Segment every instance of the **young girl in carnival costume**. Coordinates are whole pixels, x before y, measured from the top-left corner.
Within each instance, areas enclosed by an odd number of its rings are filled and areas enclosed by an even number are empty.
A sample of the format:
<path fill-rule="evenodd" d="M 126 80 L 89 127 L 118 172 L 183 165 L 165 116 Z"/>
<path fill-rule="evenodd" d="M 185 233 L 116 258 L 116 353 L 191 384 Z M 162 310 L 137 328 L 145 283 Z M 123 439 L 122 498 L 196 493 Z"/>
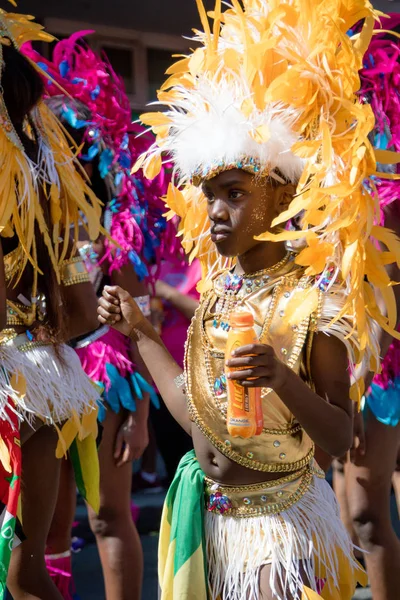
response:
<path fill-rule="evenodd" d="M 83 36 L 94 32 L 79 32 L 54 46 L 52 62 L 47 61 L 29 48 L 25 50 L 45 72 L 46 92 L 50 98 L 47 103 L 79 145 L 83 144 L 79 159 L 90 176 L 93 190 L 105 205 L 103 220 L 105 228 L 119 245 L 118 249 L 104 236 L 91 245 L 86 235 L 80 235 L 80 251 L 86 262 L 96 293 L 101 294 L 104 284 L 111 283 L 127 288 L 147 317 L 150 312 L 150 302 L 145 281 L 148 277 L 150 265 L 156 265 L 167 251 L 172 252 L 177 245 L 174 226 L 163 217 L 165 205 L 159 198 L 167 192 L 164 170 L 153 182 L 129 174 L 137 157 L 150 146 L 148 133 L 144 138 L 134 139 L 141 130 L 132 126 L 130 105 L 122 81 L 114 72 L 105 56 L 99 57 L 82 41 Z M 149 394 L 158 403 L 156 394 L 143 376 L 143 369 L 137 368 L 129 338 L 116 331 L 105 326 L 76 341 L 75 347 L 85 371 L 93 381 L 103 386 L 105 403 L 98 416 L 102 426 L 102 437 L 99 449 L 100 471 L 100 510 L 98 514 L 89 508 L 90 525 L 96 537 L 103 569 L 107 599 L 140 599 L 143 565 L 141 545 L 131 514 L 131 491 L 132 461 L 140 457 L 148 442 L 147 420 Z M 59 502 L 48 542 L 48 564 L 65 599 L 70 597 L 65 585 L 71 577 L 70 550 L 72 521 L 74 517 L 75 493 L 73 482 L 60 487 Z M 68 476 L 68 465 L 64 464 L 64 475 Z"/>
<path fill-rule="evenodd" d="M 0 227 L 4 256 L 7 299 L 7 324 L 0 337 L 0 414 L 2 421 L 1 454 L 3 469 L 8 472 L 2 480 L 1 501 L 8 505 L 2 514 L 0 597 L 4 595 L 9 562 L 8 587 L 14 599 L 30 597 L 57 599 L 61 597 L 47 573 L 44 558 L 46 540 L 57 496 L 60 459 L 70 448 L 81 477 L 81 489 L 96 511 L 99 505 L 97 456 L 96 449 L 98 392 L 82 369 L 75 353 L 64 341 L 91 330 L 94 326 L 92 314 L 96 301 L 86 270 L 70 236 L 83 222 L 92 240 L 99 236 L 101 209 L 99 202 L 76 169 L 77 162 L 57 120 L 42 100 L 43 85 L 37 69 L 19 52 L 20 45 L 31 40 L 52 41 L 31 18 L 1 11 L 0 69 L 1 81 L 0 112 L 0 154 L 2 162 L 0 184 Z M 12 551 L 20 482 L 22 491 L 22 519 L 26 540 Z M 4 488 L 5 482 L 9 485 L 9 496 Z"/>
<path fill-rule="evenodd" d="M 99 320 L 131 335 L 173 415 L 192 436 L 196 453 L 185 456 L 167 496 L 160 537 L 160 572 L 161 598 L 315 600 L 351 600 L 357 581 L 365 582 L 365 575 L 354 558 L 351 540 L 340 520 L 336 498 L 313 458 L 315 444 L 330 455 L 340 456 L 351 444 L 352 426 L 349 362 L 354 375 L 364 362 L 378 369 L 379 355 L 375 323 L 395 336 L 396 308 L 385 265 L 399 258 L 399 246 L 394 234 L 380 226 L 374 179 L 377 159 L 383 161 L 388 155 L 372 149 L 368 136 L 375 123 L 370 105 L 358 102 L 359 70 L 374 27 L 375 13 L 368 1 L 298 1 L 236 0 L 224 13 L 218 0 L 212 13 L 212 27 L 199 0 L 203 31 L 197 33 L 198 48 L 168 69 L 170 76 L 158 97 L 168 110 L 141 116 L 158 137 L 155 144 L 137 163 L 151 179 L 158 173 L 164 154 L 175 163 L 175 184 L 170 184 L 167 206 L 181 217 L 181 233 L 186 250 L 198 255 L 203 265 L 202 301 L 188 336 L 184 372 L 177 366 L 125 290 L 106 286 L 99 306 Z M 262 387 L 264 428 L 260 436 L 242 439 L 229 435 L 226 422 L 227 402 L 223 382 L 229 314 L 241 307 L 253 314 L 260 342 L 240 348 L 227 361 L 230 378 L 246 388 Z M 365 20 L 361 33 L 350 40 L 345 33 L 360 19 Z M 378 291 L 387 304 L 388 317 L 381 315 L 376 298 Z M 357 400 L 363 392 L 363 381 L 355 381 L 351 394 Z M 384 242 L 390 253 L 382 253 L 376 242 Z"/>
<path fill-rule="evenodd" d="M 364 412 L 355 415 L 355 435 L 357 439 L 343 473 L 340 464 L 334 464 L 334 485 L 341 507 L 342 516 L 350 531 L 354 531 L 356 543 L 366 551 L 364 555 L 374 600 L 395 600 L 399 594 L 398 587 L 400 564 L 400 543 L 392 526 L 390 514 L 390 497 L 393 473 L 396 469 L 400 440 L 400 342 L 396 339 L 391 343 L 390 335 L 381 339 L 382 371 L 374 377 L 369 394 L 366 394 Z M 370 104 L 375 116 L 375 127 L 370 137 L 375 149 L 400 151 L 400 66 L 399 62 L 400 44 L 397 36 L 388 33 L 400 23 L 400 15 L 392 15 L 381 19 L 379 27 L 386 32 L 375 35 L 365 55 L 361 72 L 361 89 L 359 93 L 362 102 Z M 381 221 L 399 233 L 400 229 L 400 217 L 399 206 L 400 188 L 399 179 L 389 179 L 398 172 L 396 166 L 387 162 L 379 166 L 379 171 L 386 171 L 388 179 L 375 179 L 380 205 Z M 396 285 L 394 289 L 397 297 L 399 291 Z"/>

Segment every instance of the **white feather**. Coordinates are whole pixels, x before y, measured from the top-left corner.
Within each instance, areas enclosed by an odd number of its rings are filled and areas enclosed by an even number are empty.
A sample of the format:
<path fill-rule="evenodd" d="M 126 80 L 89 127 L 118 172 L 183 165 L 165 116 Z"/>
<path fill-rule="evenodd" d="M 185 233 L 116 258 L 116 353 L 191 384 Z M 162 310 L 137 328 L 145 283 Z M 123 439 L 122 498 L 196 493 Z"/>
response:
<path fill-rule="evenodd" d="M 296 182 L 304 169 L 304 161 L 293 154 L 291 148 L 298 138 L 292 130 L 298 116 L 295 111 L 276 103 L 268 105 L 263 112 L 256 110 L 246 119 L 241 109 L 242 104 L 250 95 L 243 85 L 243 81 L 238 81 L 236 85 L 225 80 L 214 82 L 204 77 L 198 81 L 195 89 L 188 95 L 182 87 L 182 93 L 174 108 L 167 113 L 174 123 L 164 149 L 171 152 L 180 176 L 184 179 L 190 179 L 194 173 L 208 170 L 220 164 L 230 165 L 239 162 L 245 157 L 252 157 L 264 169 L 272 170 L 277 168 L 291 181 Z M 267 124 L 270 129 L 270 138 L 264 143 L 258 143 L 251 135 L 259 126 Z"/>

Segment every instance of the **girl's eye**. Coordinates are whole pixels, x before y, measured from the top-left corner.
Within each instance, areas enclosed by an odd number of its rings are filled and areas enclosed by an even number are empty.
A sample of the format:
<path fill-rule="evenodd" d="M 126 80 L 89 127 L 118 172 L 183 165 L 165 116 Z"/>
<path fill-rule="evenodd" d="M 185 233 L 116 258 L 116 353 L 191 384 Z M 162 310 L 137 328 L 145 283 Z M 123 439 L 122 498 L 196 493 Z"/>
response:
<path fill-rule="evenodd" d="M 242 191 L 236 190 L 231 190 L 229 193 L 229 199 L 233 199 L 234 200 L 239 199 L 244 196 L 244 193 Z"/>
<path fill-rule="evenodd" d="M 205 193 L 205 197 L 206 197 L 208 203 L 212 203 L 213 202 L 215 198 L 213 194 L 211 193 Z"/>

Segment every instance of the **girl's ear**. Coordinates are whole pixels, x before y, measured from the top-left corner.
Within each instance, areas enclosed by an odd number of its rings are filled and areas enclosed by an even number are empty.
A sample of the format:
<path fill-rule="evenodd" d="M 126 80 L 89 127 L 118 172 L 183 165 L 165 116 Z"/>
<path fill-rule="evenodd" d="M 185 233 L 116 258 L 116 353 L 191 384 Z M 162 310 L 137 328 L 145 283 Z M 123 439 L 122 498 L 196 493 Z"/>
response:
<path fill-rule="evenodd" d="M 276 214 L 278 215 L 287 210 L 296 192 L 296 185 L 289 183 L 290 184 L 280 185 L 275 188 L 275 206 Z"/>

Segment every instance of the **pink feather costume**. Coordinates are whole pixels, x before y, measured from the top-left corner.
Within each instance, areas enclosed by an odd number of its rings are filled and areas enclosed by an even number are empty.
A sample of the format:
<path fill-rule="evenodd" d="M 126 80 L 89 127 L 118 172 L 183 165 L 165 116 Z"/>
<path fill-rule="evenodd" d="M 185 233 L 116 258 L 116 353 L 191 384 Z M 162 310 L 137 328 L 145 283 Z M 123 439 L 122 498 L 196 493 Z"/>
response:
<path fill-rule="evenodd" d="M 95 280 L 101 270 L 109 275 L 127 264 L 132 263 L 140 280 L 146 278 L 151 280 L 157 270 L 147 268 L 159 264 L 163 256 L 170 256 L 181 252 L 175 226 L 172 222 L 167 222 L 163 215 L 165 208 L 161 197 L 167 192 L 168 176 L 165 170 L 152 182 L 144 179 L 141 174 L 131 175 L 130 171 L 137 158 L 153 141 L 147 133 L 138 137 L 144 131 L 131 123 L 131 110 L 122 79 L 117 76 L 106 57 L 97 55 L 82 39 L 93 31 L 81 31 L 57 43 L 54 49 L 52 62 L 45 59 L 28 45 L 24 45 L 23 52 L 42 67 L 47 95 L 61 97 L 61 116 L 71 128 L 82 131 L 87 150 L 81 157 L 82 162 L 91 162 L 96 158 L 101 178 L 106 181 L 112 199 L 107 204 L 104 216 L 104 226 L 120 247 L 118 248 L 106 238 L 104 255 L 100 259 L 91 247 L 86 247 L 84 255 L 88 269 Z M 103 328 L 77 343 L 77 351 L 85 372 L 104 388 L 104 397 L 109 407 L 117 413 L 121 407 L 134 412 L 137 399 L 141 399 L 144 393 L 150 393 L 156 403 L 156 397 L 152 389 L 136 370 L 129 352 L 129 340 L 114 330 Z M 83 104 L 88 110 L 89 118 L 82 119 L 70 98 Z M 101 421 L 105 417 L 104 408 L 99 415 Z"/>
<path fill-rule="evenodd" d="M 396 37 L 382 33 L 374 37 L 364 57 L 364 67 L 360 73 L 362 86 L 360 92 L 361 101 L 370 103 L 373 109 L 376 121 L 372 142 L 375 148 L 400 151 L 400 40 Z M 371 388 L 371 393 L 367 399 L 368 405 L 378 420 L 387 425 L 396 426 L 400 421 L 400 341 L 394 340 L 389 349 L 382 364 L 382 372 L 374 378 Z M 400 180 L 376 180 L 383 221 L 385 208 L 393 203 L 393 209 L 399 212 L 400 186 Z M 400 15 L 394 14 L 381 19 L 381 29 L 386 30 L 392 30 L 400 24 Z M 398 173 L 400 168 L 395 165 L 380 165 L 380 170 Z"/>

